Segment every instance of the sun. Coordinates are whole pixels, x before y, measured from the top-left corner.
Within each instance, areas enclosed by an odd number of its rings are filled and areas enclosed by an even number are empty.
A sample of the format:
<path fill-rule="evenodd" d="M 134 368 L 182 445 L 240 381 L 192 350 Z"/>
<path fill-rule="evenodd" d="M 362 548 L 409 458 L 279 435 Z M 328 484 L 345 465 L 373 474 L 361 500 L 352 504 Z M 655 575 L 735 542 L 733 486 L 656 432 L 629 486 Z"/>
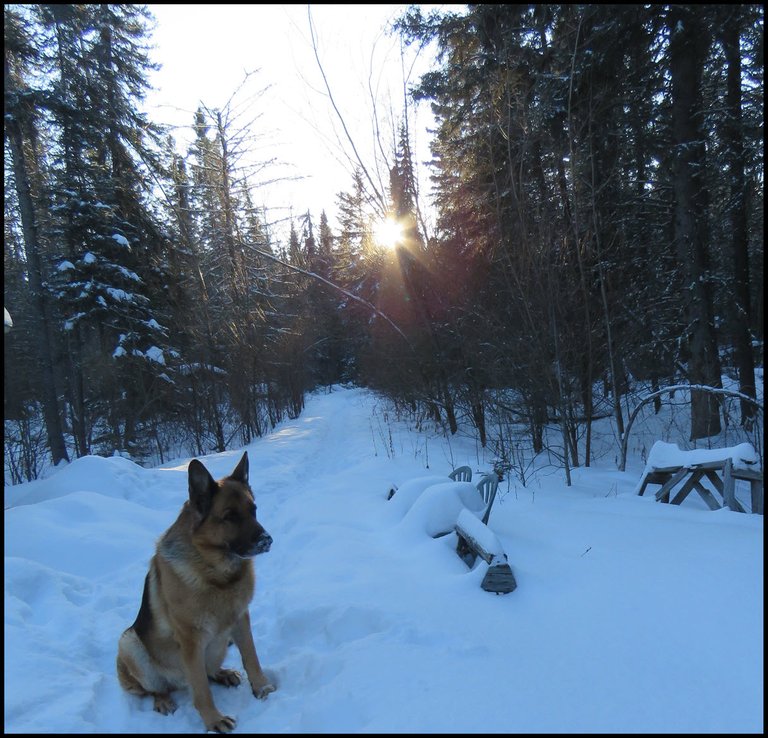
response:
<path fill-rule="evenodd" d="M 374 226 L 374 238 L 376 244 L 388 250 L 394 250 L 398 244 L 402 242 L 404 235 L 402 225 L 393 218 L 387 217 L 379 222 Z"/>

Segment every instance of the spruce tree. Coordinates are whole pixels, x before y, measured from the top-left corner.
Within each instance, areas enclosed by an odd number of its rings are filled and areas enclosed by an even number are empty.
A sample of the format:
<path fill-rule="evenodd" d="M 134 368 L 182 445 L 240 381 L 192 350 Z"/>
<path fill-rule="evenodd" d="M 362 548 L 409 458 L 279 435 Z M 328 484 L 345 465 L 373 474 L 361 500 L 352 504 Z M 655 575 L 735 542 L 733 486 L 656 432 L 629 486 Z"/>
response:
<path fill-rule="evenodd" d="M 149 205 L 150 177 L 160 171 L 152 148 L 159 146 L 159 133 L 138 110 L 148 85 L 147 76 L 151 66 L 147 54 L 148 14 L 141 6 L 38 6 L 39 20 L 48 31 L 55 74 L 50 103 L 56 141 L 52 163 L 51 192 L 55 215 L 51 235 L 59 246 L 52 285 L 67 342 L 70 408 L 77 454 L 122 449 L 140 457 L 147 452 L 138 441 L 138 428 L 155 409 L 165 383 L 171 381 L 166 363 L 168 337 L 161 287 L 167 282 L 160 259 L 167 245 Z"/>

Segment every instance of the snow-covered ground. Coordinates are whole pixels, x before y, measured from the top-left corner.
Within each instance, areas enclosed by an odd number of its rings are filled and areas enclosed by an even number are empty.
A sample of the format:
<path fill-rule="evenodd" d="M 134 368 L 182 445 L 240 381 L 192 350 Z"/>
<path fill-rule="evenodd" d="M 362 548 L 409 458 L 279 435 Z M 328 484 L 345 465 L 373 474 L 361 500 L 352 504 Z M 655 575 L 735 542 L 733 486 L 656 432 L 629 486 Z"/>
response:
<path fill-rule="evenodd" d="M 644 460 L 634 457 L 626 473 L 617 472 L 612 458 L 573 472 L 573 487 L 566 488 L 562 471 L 535 474 L 526 488 L 504 479 L 489 524 L 506 551 L 519 587 L 499 597 L 479 588 L 487 564 L 469 570 L 456 554 L 454 534 L 435 540 L 428 535 L 448 506 L 430 485 L 422 495 L 409 480 L 430 475 L 443 478 L 454 467 L 468 463 L 477 477 L 491 466 L 471 441 L 413 432 L 364 389 L 340 389 L 309 397 L 303 415 L 247 447 L 260 520 L 275 540 L 270 552 L 256 559 L 257 593 L 250 610 L 261 663 L 279 687 L 265 702 L 254 700 L 248 688 L 212 687 L 218 709 L 239 718 L 236 733 L 349 732 L 763 732 L 763 517 L 724 510 L 712 512 L 692 494 L 680 507 L 656 503 L 653 494 L 634 495 Z M 114 668 L 118 636 L 137 616 L 147 564 L 158 536 L 172 523 L 187 494 L 186 460 L 146 470 L 123 458 L 84 457 L 40 481 L 5 488 L 5 732 L 178 733 L 204 730 L 188 693 L 177 693 L 178 711 L 168 718 L 153 712 L 150 700 L 126 695 L 118 685 Z M 243 452 L 241 448 L 202 459 L 215 478 L 230 473 Z M 233 648 L 224 664 L 240 669 L 239 656 Z M 390 501 L 386 496 L 393 482 L 401 488 Z"/>

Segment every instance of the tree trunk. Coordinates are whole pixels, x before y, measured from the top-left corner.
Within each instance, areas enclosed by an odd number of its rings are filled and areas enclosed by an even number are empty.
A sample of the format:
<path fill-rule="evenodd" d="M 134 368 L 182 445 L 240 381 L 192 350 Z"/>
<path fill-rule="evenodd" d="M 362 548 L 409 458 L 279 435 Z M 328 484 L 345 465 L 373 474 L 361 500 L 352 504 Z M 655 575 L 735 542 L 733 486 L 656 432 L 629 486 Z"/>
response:
<path fill-rule="evenodd" d="M 531 435 L 534 454 L 540 453 L 544 447 L 544 428 L 547 422 L 547 409 L 546 404 L 539 395 L 534 394 L 529 402 Z"/>
<path fill-rule="evenodd" d="M 43 413 L 53 464 L 69 460 L 64 440 L 57 398 L 53 359 L 50 310 L 44 291 L 37 223 L 29 177 L 30 164 L 25 154 L 25 145 L 21 122 L 15 117 L 20 112 L 16 110 L 6 115 L 6 130 L 12 158 L 15 184 L 19 205 L 28 269 L 29 285 L 33 303 L 41 319 L 31 329 L 36 335 L 34 342 L 38 350 L 41 372 Z"/>
<path fill-rule="evenodd" d="M 557 324 L 554 312 L 554 307 L 550 304 L 550 319 L 553 333 L 555 356 L 555 366 L 558 391 L 559 395 L 558 400 L 560 416 L 560 421 L 563 444 L 563 461 L 567 487 L 571 485 L 571 477 L 569 459 L 569 438 L 567 426 L 566 410 L 562 378 L 562 369 L 560 360 L 559 343 Z"/>
<path fill-rule="evenodd" d="M 470 399 L 471 416 L 474 424 L 478 431 L 481 447 L 485 449 L 487 442 L 487 437 L 485 421 L 485 406 L 482 388 L 471 388 L 469 393 Z"/>
<path fill-rule="evenodd" d="M 703 108 L 701 87 L 704 63 L 710 42 L 707 26 L 699 20 L 699 11 L 687 6 L 671 6 L 668 17 L 670 36 L 670 67 L 672 82 L 672 105 L 674 160 L 673 184 L 675 197 L 674 236 L 680 263 L 688 266 L 688 294 L 683 297 L 688 306 L 690 360 L 689 365 L 690 383 L 721 387 L 720 365 L 713 316 L 711 278 L 706 238 L 707 217 L 709 202 L 705 180 L 706 168 L 705 138 L 702 129 Z M 721 431 L 718 401 L 712 394 L 691 391 L 691 440 L 715 435 Z"/>
<path fill-rule="evenodd" d="M 68 361 L 67 365 L 68 387 L 71 432 L 74 440 L 76 457 L 87 455 L 90 451 L 88 438 L 90 431 L 87 427 L 87 417 L 84 378 L 82 367 L 83 355 L 83 342 L 81 333 L 82 325 L 77 325 L 69 333 L 66 342 Z"/>
<path fill-rule="evenodd" d="M 726 122 L 723 133 L 730 178 L 730 229 L 732 256 L 732 295 L 731 334 L 739 380 L 739 391 L 755 399 L 755 368 L 750 333 L 750 289 L 744 150 L 742 134 L 742 113 L 740 31 L 740 21 L 741 15 L 739 5 L 726 8 L 727 17 L 720 33 L 727 62 Z M 742 425 L 750 425 L 756 413 L 755 406 L 742 400 L 740 404 Z"/>
<path fill-rule="evenodd" d="M 454 403 L 450 388 L 444 378 L 441 377 L 439 381 L 443 404 L 449 425 L 451 435 L 455 435 L 458 430 L 458 425 L 455 413 Z"/>

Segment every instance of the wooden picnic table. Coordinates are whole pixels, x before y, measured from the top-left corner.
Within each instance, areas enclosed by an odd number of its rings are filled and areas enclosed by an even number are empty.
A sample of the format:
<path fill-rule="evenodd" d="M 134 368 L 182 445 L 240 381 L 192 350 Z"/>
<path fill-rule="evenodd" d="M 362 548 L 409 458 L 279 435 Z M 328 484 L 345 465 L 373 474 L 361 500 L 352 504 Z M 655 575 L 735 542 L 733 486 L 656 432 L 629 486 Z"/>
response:
<path fill-rule="evenodd" d="M 656 494 L 656 500 L 678 505 L 695 489 L 712 511 L 726 507 L 734 511 L 746 512 L 735 496 L 735 480 L 749 481 L 750 487 L 752 513 L 764 514 L 763 475 L 760 471 L 733 465 L 732 457 L 725 458 L 684 465 L 676 465 L 649 469 L 643 476 L 638 494 L 642 496 L 648 484 L 662 485 Z M 723 503 L 701 482 L 705 479 L 709 481 L 722 498 Z M 683 483 L 677 493 L 672 497 L 673 488 L 682 481 Z"/>

